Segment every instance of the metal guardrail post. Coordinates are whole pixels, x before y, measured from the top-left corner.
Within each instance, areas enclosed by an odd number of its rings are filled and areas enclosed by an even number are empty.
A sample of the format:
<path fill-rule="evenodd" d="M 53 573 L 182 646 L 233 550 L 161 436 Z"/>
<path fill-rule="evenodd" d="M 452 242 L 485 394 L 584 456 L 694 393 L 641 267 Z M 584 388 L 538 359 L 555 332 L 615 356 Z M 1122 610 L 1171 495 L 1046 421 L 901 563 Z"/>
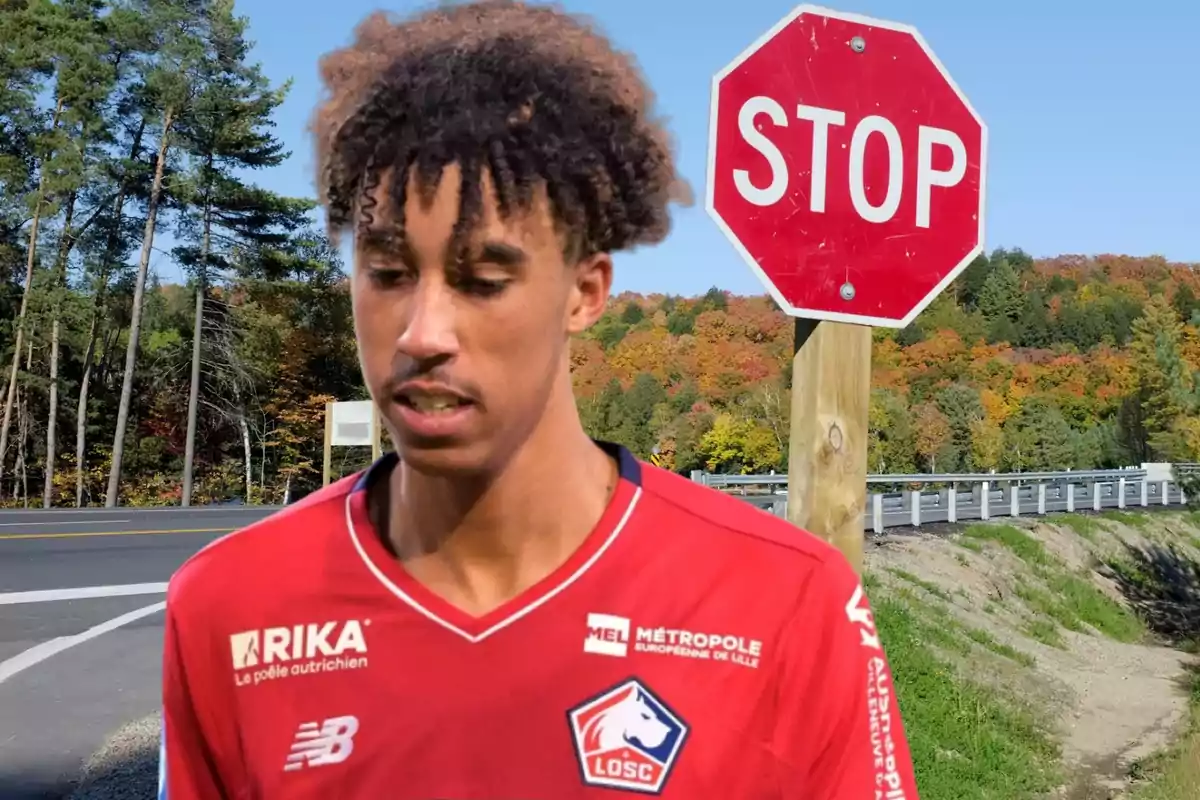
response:
<path fill-rule="evenodd" d="M 1027 513 L 1042 515 L 1085 509 L 1092 511 L 1133 506 L 1137 504 L 1175 506 L 1186 502 L 1186 493 L 1170 478 L 1163 480 L 1158 473 L 1134 467 L 1126 469 L 1015 473 L 867 475 L 870 499 L 863 515 L 864 530 L 878 532 L 900 526 L 918 527 L 934 522 L 956 522 L 1005 516 L 1015 518 Z M 694 471 L 691 478 L 701 484 L 733 495 L 786 519 L 787 510 L 784 495 L 788 482 L 788 475 L 728 475 Z M 997 503 L 992 503 L 992 490 L 998 491 Z M 968 490 L 960 497 L 963 484 Z"/>

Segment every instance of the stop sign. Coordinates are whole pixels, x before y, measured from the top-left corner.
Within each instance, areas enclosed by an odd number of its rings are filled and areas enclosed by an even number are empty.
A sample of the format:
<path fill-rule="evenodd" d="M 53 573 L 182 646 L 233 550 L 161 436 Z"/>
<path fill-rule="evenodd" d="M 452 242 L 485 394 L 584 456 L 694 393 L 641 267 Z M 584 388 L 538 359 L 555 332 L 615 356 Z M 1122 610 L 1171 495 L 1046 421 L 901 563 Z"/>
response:
<path fill-rule="evenodd" d="M 792 316 L 891 327 L 905 327 L 983 250 L 986 126 L 917 31 L 910 26 L 801 5 L 713 78 L 707 193 L 707 210 L 780 305 Z"/>

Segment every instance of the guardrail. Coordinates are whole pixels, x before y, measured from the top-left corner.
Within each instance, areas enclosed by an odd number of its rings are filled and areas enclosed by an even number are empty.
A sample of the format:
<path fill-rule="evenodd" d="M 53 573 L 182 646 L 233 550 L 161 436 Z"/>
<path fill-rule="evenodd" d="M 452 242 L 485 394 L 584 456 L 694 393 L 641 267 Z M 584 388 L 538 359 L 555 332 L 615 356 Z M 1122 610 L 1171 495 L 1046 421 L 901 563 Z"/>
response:
<path fill-rule="evenodd" d="M 1020 473 L 869 475 L 867 505 L 864 515 L 864 529 L 879 533 L 890 527 L 920 527 L 923 523 L 987 520 L 997 517 L 1011 517 L 1114 508 L 1183 505 L 1186 501 L 1184 490 L 1161 469 L 1132 468 L 1112 470 Z M 694 471 L 691 480 L 734 494 L 781 517 L 786 517 L 788 475 L 725 475 Z M 1197 468 L 1190 465 L 1165 465 L 1167 474 Z M 885 491 L 871 491 L 875 486 Z"/>

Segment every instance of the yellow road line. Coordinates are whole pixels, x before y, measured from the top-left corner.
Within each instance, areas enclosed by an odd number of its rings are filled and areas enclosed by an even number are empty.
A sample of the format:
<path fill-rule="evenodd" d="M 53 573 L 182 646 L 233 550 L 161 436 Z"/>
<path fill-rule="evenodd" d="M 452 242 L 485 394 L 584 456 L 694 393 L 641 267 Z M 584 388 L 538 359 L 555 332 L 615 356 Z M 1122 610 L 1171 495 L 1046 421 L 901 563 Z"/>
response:
<path fill-rule="evenodd" d="M 217 527 L 215 528 L 180 529 L 154 530 L 141 530 L 94 532 L 33 533 L 29 534 L 0 534 L 0 541 L 9 540 L 49 539 L 89 537 L 143 535 L 225 532 L 232 532 L 233 528 L 225 527 Z"/>

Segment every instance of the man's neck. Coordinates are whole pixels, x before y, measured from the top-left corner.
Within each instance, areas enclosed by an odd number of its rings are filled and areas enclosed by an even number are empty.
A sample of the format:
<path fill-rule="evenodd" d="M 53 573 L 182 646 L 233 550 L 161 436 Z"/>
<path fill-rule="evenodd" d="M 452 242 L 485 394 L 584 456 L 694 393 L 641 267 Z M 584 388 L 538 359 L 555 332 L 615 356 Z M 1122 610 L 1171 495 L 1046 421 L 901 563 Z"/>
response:
<path fill-rule="evenodd" d="M 449 602 L 472 615 L 482 615 L 512 599 L 554 571 L 582 544 L 603 514 L 619 477 L 616 463 L 587 436 L 573 413 L 559 425 L 542 424 L 498 473 L 476 483 L 423 475 L 399 463 L 389 479 L 390 498 L 386 537 L 410 574 Z"/>

